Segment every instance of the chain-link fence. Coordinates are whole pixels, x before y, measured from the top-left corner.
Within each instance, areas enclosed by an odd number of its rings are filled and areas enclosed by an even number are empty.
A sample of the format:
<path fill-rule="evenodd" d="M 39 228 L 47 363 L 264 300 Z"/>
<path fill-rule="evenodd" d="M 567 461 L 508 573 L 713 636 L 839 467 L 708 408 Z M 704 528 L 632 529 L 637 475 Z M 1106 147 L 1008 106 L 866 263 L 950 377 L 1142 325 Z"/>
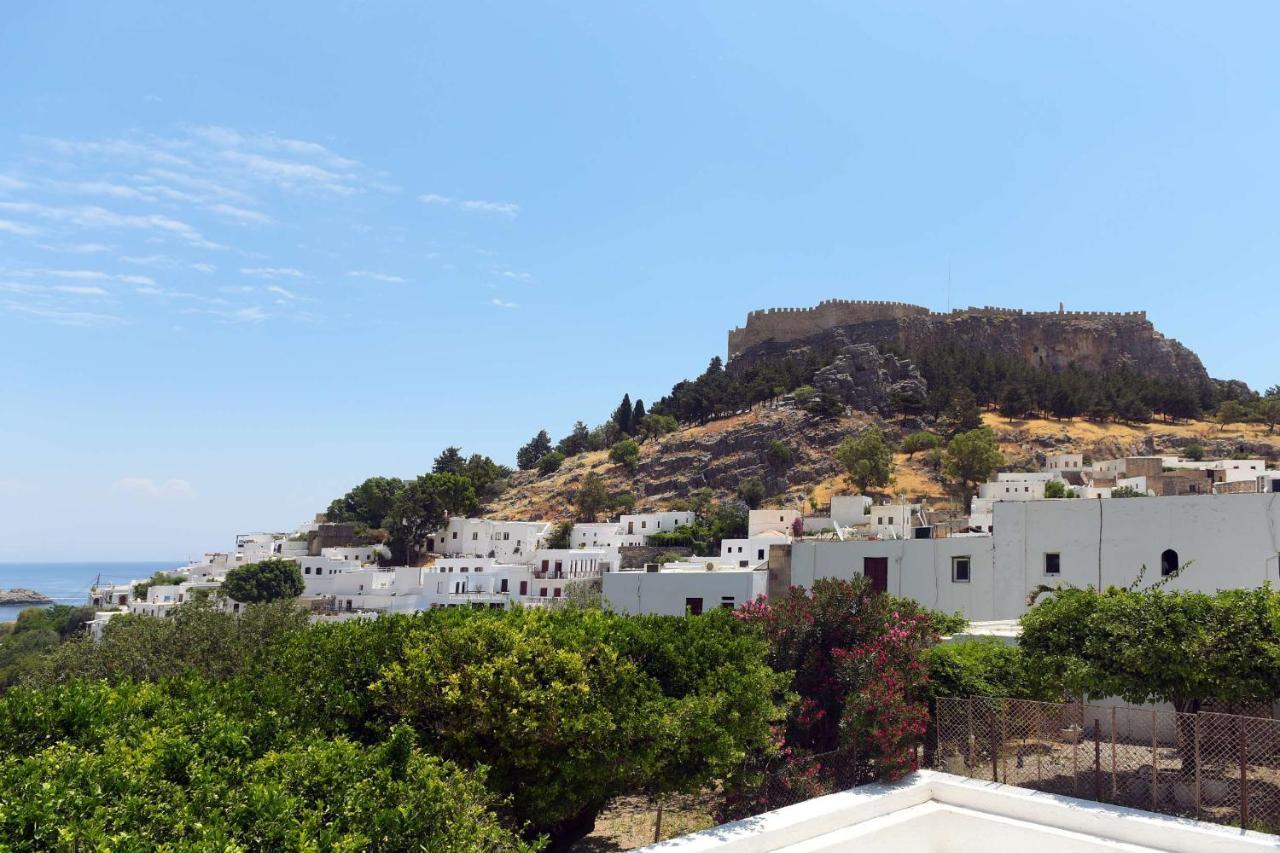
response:
<path fill-rule="evenodd" d="M 1078 797 L 1273 832 L 1280 828 L 1280 720 L 1214 712 L 1188 714 L 1139 708 L 977 697 L 937 700 L 935 766 L 947 772 Z"/>
<path fill-rule="evenodd" d="M 854 751 L 845 749 L 816 755 L 788 756 L 758 770 L 751 783 L 729 790 L 718 787 L 693 794 L 665 796 L 659 799 L 633 796 L 617 798 L 597 820 L 596 832 L 574 847 L 574 853 L 593 853 L 598 850 L 628 850 L 730 821 L 749 817 L 870 782 L 870 768 L 858 760 Z"/>

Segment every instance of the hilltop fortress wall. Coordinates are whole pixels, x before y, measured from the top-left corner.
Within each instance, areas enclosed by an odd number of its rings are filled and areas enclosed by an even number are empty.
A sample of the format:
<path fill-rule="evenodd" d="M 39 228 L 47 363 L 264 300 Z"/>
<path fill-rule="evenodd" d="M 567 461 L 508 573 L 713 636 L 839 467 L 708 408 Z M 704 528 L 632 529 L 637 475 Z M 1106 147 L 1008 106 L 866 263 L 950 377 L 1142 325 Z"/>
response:
<path fill-rule="evenodd" d="M 972 318 L 1040 318 L 1063 321 L 1146 322 L 1146 311 L 1118 312 L 1056 311 L 1039 312 L 989 306 L 960 308 L 949 312 L 934 312 L 924 307 L 902 302 L 831 299 L 809 308 L 775 308 L 754 311 L 748 314 L 746 325 L 732 329 L 728 337 L 728 354 L 730 359 L 759 344 L 771 341 L 781 343 L 802 340 L 834 328 L 885 321 L 897 321 L 915 318 L 950 321 Z"/>

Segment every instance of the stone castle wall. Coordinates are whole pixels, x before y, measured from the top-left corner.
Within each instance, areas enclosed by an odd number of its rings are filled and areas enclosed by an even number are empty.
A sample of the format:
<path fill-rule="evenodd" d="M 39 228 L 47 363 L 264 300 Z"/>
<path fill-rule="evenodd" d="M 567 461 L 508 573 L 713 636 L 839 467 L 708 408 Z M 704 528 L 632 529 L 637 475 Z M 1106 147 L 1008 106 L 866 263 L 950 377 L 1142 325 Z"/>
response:
<path fill-rule="evenodd" d="M 786 342 L 800 340 L 833 328 L 872 322 L 920 317 L 954 320 L 969 317 L 1006 317 L 1059 318 L 1069 320 L 1146 320 L 1145 311 L 1121 312 L 1099 312 L 1073 311 L 1039 312 L 989 306 L 960 308 L 947 312 L 934 312 L 924 307 L 903 302 L 832 299 L 809 308 L 775 308 L 749 312 L 745 326 L 732 329 L 728 337 L 728 352 L 730 359 L 750 348 L 766 341 Z"/>

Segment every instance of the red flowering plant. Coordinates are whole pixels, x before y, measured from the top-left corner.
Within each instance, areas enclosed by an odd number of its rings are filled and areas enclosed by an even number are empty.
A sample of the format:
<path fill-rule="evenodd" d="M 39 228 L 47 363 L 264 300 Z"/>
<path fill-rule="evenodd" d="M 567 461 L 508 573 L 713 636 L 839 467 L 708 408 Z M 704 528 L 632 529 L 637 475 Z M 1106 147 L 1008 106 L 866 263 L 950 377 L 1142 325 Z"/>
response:
<path fill-rule="evenodd" d="M 928 713 L 924 695 L 928 677 L 922 654 L 938 640 L 927 611 L 914 603 L 877 593 L 867 579 L 860 577 L 847 581 L 831 579 L 817 580 L 810 591 L 794 586 L 784 597 L 770 601 L 760 598 L 741 607 L 738 618 L 759 625 L 769 642 L 769 664 L 777 671 L 790 671 L 796 700 L 783 727 L 779 752 L 768 760 L 761 789 L 740 794 L 740 804 L 757 810 L 779 806 L 821 793 L 876 779 L 895 779 L 915 768 L 916 749 L 928 728 Z"/>

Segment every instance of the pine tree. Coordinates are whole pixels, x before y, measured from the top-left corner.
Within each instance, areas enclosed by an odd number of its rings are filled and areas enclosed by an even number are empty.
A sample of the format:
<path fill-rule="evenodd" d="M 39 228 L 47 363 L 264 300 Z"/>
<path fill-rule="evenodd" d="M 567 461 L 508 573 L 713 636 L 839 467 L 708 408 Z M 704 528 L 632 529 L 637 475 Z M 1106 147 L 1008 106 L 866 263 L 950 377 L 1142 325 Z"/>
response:
<path fill-rule="evenodd" d="M 643 421 L 646 416 L 646 412 L 643 400 L 637 399 L 634 406 L 632 416 L 632 434 L 638 433 L 643 427 Z"/>
<path fill-rule="evenodd" d="M 551 442 L 546 430 L 541 430 L 529 443 L 520 448 L 517 454 L 517 467 L 522 470 L 527 470 L 535 467 L 544 455 L 552 450 Z"/>
<path fill-rule="evenodd" d="M 622 434 L 630 435 L 632 432 L 632 427 L 634 416 L 634 411 L 628 394 L 624 394 L 624 398 L 612 415 L 612 420 L 617 426 L 619 430 Z"/>

